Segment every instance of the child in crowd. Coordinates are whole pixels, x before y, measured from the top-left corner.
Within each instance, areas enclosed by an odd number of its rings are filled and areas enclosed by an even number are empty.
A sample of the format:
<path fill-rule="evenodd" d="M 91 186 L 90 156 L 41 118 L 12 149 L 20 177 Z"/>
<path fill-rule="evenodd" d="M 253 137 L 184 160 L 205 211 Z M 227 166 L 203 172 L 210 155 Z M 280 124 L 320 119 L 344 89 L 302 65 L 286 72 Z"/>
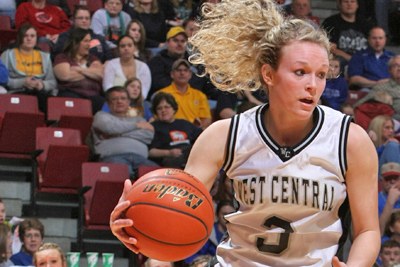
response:
<path fill-rule="evenodd" d="M 67 266 L 65 254 L 64 253 L 58 244 L 52 243 L 44 243 L 44 244 L 40 246 L 38 250 L 34 253 L 33 260 L 34 266 L 37 267 L 45 267 L 49 266 L 54 267 L 65 267 Z"/>
<path fill-rule="evenodd" d="M 9 267 L 15 265 L 10 261 L 11 251 L 11 244 L 12 242 L 11 231 L 10 227 L 6 224 L 0 224 L 0 267 Z"/>
<path fill-rule="evenodd" d="M 130 108 L 128 112 L 127 116 L 132 117 L 140 116 L 145 118 L 147 121 L 151 121 L 153 119 L 153 115 L 150 106 L 149 102 L 145 101 L 142 92 L 142 85 L 140 79 L 135 77 L 130 79 L 125 82 L 124 86 L 127 90 L 129 94 L 130 100 Z M 103 106 L 102 111 L 110 112 L 109 106 L 106 102 Z"/>
<path fill-rule="evenodd" d="M 393 240 L 389 240 L 382 243 L 379 255 L 379 261 L 373 266 L 380 267 L 395 267 L 400 266 L 400 244 L 397 242 Z"/>
<path fill-rule="evenodd" d="M 338 58 L 334 58 L 330 60 L 330 68 L 328 74 L 325 88 L 321 98 L 325 101 L 327 105 L 334 109 L 339 110 L 346 100 L 348 95 L 348 86 L 347 82 L 344 77 L 340 76 L 340 62 Z"/>

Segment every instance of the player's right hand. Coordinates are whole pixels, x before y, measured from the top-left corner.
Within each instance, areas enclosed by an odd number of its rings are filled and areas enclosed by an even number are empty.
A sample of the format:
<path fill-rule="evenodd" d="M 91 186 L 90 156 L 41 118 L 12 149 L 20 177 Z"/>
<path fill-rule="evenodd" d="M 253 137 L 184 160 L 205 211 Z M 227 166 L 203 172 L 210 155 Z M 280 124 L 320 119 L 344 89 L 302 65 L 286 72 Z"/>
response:
<path fill-rule="evenodd" d="M 137 246 L 137 239 L 128 235 L 124 230 L 125 227 L 129 227 L 133 225 L 134 221 L 130 219 L 122 218 L 125 211 L 130 205 L 130 201 L 126 200 L 126 196 L 130 189 L 131 189 L 132 185 L 131 181 L 128 178 L 124 183 L 124 188 L 121 196 L 118 203 L 112 212 L 110 216 L 110 227 L 113 234 L 129 249 L 135 253 L 139 253 L 139 250 Z"/>

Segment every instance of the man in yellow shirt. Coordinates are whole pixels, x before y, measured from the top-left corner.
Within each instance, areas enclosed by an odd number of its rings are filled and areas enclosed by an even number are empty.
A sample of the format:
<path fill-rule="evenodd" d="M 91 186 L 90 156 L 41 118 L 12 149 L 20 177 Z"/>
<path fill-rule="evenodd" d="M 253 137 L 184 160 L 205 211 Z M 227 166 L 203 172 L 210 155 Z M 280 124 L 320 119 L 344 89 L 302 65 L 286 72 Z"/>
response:
<path fill-rule="evenodd" d="M 189 85 L 189 81 L 192 76 L 192 72 L 190 68 L 190 63 L 184 59 L 178 59 L 173 63 L 171 73 L 172 83 L 168 86 L 160 90 L 160 92 L 164 92 L 173 95 L 178 104 L 178 110 L 175 116 L 177 118 L 187 120 L 195 124 L 204 129 L 211 124 L 211 113 L 207 98 L 205 94 Z"/>

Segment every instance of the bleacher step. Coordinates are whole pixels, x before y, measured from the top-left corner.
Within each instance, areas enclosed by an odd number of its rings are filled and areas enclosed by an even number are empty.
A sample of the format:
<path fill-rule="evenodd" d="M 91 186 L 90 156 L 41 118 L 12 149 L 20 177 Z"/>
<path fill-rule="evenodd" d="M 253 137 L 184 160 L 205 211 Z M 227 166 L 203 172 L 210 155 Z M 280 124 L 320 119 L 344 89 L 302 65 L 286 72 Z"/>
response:
<path fill-rule="evenodd" d="M 25 203 L 29 203 L 30 199 L 30 183 L 28 182 L 20 182 L 4 181 L 0 181 L 0 195 L 2 198 L 19 199 L 23 201 Z"/>

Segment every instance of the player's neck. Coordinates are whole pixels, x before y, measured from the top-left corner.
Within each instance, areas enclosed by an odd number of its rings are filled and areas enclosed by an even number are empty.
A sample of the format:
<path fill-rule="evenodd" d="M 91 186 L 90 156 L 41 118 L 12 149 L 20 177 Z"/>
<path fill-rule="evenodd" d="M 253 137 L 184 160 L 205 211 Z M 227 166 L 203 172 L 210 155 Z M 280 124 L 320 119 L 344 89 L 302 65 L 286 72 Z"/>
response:
<path fill-rule="evenodd" d="M 296 145 L 300 143 L 307 135 L 311 131 L 313 127 L 313 120 L 311 119 L 307 121 L 300 121 L 297 119 L 284 118 L 280 117 L 279 118 L 272 116 L 270 112 L 267 110 L 264 120 L 264 124 L 268 132 L 275 142 L 282 146 L 291 147 Z"/>

